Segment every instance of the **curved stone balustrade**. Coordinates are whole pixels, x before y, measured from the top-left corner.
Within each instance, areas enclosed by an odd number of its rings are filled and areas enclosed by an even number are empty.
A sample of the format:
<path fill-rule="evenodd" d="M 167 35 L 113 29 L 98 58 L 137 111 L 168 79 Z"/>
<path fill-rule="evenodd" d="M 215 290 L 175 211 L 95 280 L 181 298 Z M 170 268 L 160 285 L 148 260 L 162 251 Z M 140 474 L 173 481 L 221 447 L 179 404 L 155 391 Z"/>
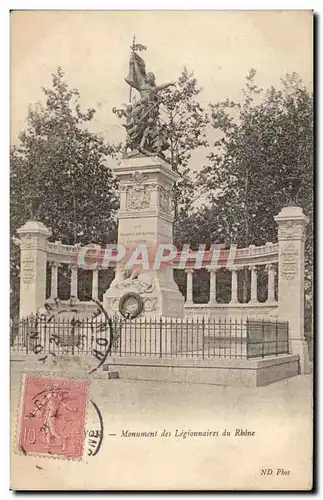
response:
<path fill-rule="evenodd" d="M 222 250 L 216 267 L 211 266 L 212 256 L 211 251 L 205 251 L 198 267 L 207 269 L 209 273 L 210 285 L 210 295 L 208 304 L 205 304 L 204 311 L 207 315 L 212 313 L 211 307 L 215 307 L 219 313 L 221 308 L 216 299 L 217 279 L 217 270 L 227 267 L 232 276 L 231 291 L 231 299 L 227 306 L 240 308 L 240 305 L 246 306 L 238 301 L 238 288 L 237 271 L 246 268 L 250 270 L 251 297 L 250 302 L 255 308 L 264 307 L 257 301 L 257 266 L 265 266 L 268 274 L 268 290 L 267 307 L 277 307 L 275 296 L 275 265 L 278 261 L 278 244 L 267 243 L 258 247 L 251 245 L 246 248 L 238 249 L 231 256 L 231 264 L 228 260 L 228 250 Z M 52 268 L 51 287 L 51 298 L 58 296 L 58 289 L 57 268 L 64 263 L 69 265 L 71 270 L 71 296 L 77 297 L 77 268 L 84 268 L 84 262 L 92 264 L 90 268 L 93 274 L 92 283 L 92 298 L 97 300 L 99 280 L 98 269 L 105 269 L 115 267 L 115 262 L 104 264 L 104 258 L 105 248 L 94 244 L 83 247 L 79 245 L 64 245 L 60 242 L 47 243 L 47 259 L 50 263 Z M 192 314 L 193 309 L 200 306 L 194 303 L 193 294 L 193 277 L 196 264 L 197 252 L 186 252 L 185 268 L 187 279 L 187 292 L 185 310 L 187 314 Z M 178 257 L 172 263 L 173 268 L 184 268 Z"/>
<path fill-rule="evenodd" d="M 258 246 L 250 245 L 249 247 L 237 249 L 235 253 L 231 250 L 231 257 L 233 260 L 230 265 L 226 265 L 228 260 L 230 249 L 221 250 L 218 263 L 218 265 L 213 267 L 232 267 L 232 265 L 239 267 L 255 265 L 264 265 L 278 262 L 279 247 L 278 242 L 274 244 L 269 242 L 262 246 Z M 191 252 L 187 253 L 187 260 L 184 268 L 195 268 L 195 257 L 197 257 L 197 252 Z M 211 252 L 205 250 L 203 259 L 202 268 L 206 268 L 210 267 L 212 256 Z M 176 268 L 179 262 L 179 259 L 174 259 L 174 268 Z"/>
<path fill-rule="evenodd" d="M 59 241 L 55 242 L 47 242 L 47 259 L 49 262 L 54 261 L 67 264 L 76 263 L 81 267 L 85 256 L 87 261 L 91 261 L 95 262 L 103 268 L 115 267 L 115 262 L 109 262 L 107 266 L 104 260 L 105 248 L 99 245 L 91 244 L 84 246 L 78 245 L 65 245 Z M 249 247 L 236 249 L 234 260 L 234 265 L 239 267 L 243 266 L 262 265 L 278 262 L 279 244 L 268 242 L 262 246 L 249 245 Z M 191 251 L 186 254 L 187 258 L 185 264 L 185 268 L 195 268 L 195 259 L 197 252 Z M 231 267 L 226 265 L 230 249 L 223 249 L 220 254 L 218 267 Z M 201 267 L 199 268 L 209 268 L 212 258 L 212 252 L 205 250 Z M 173 262 L 173 268 L 183 268 L 179 265 L 180 259 L 180 252 Z M 80 259 L 77 258 L 80 254 Z"/>
<path fill-rule="evenodd" d="M 299 206 L 287 205 L 274 219 L 278 226 L 278 243 L 269 242 L 259 247 L 252 245 L 246 248 L 238 249 L 233 245 L 225 250 L 219 245 L 215 245 L 207 252 L 201 244 L 199 251 L 183 251 L 179 249 L 175 260 L 168 262 L 172 268 L 185 270 L 187 278 L 185 314 L 189 316 L 193 315 L 217 315 L 225 317 L 229 315 L 242 314 L 261 316 L 274 315 L 289 322 L 291 351 L 300 356 L 300 369 L 302 373 L 308 373 L 308 353 L 304 333 L 304 250 L 306 227 L 309 221 Z M 28 221 L 17 231 L 19 235 L 21 256 L 20 291 L 20 317 L 36 312 L 42 308 L 46 299 L 47 263 L 51 265 L 51 275 L 50 298 L 54 300 L 59 297 L 58 282 L 59 265 L 64 264 L 70 265 L 70 291 L 71 305 L 78 305 L 85 310 L 91 304 L 78 301 L 78 268 L 86 268 L 92 270 L 92 299 L 99 300 L 99 269 L 115 268 L 115 263 L 104 261 L 106 249 L 97 245 L 66 245 L 59 241 L 48 242 L 51 233 L 41 222 Z M 209 302 L 205 304 L 194 304 L 194 270 L 203 268 L 209 270 L 210 287 Z M 231 274 L 231 297 L 227 304 L 217 303 L 217 289 L 223 277 L 218 271 L 226 268 Z M 241 296 L 238 292 L 239 282 L 241 283 L 241 270 L 247 268 L 249 272 L 244 274 L 250 299 L 248 303 L 240 303 Z M 258 294 L 259 282 L 267 289 L 261 298 L 267 298 L 266 302 L 259 302 Z M 267 284 L 264 283 L 264 267 L 267 274 Z M 279 285 L 278 302 L 276 294 L 278 281 Z M 151 254 L 148 261 L 152 264 Z"/>
<path fill-rule="evenodd" d="M 236 259 L 237 261 L 237 265 L 249 265 L 253 263 L 260 265 L 274 262 L 278 262 L 279 243 L 266 243 L 265 245 L 257 247 L 251 244 L 248 248 L 237 249 Z"/>
<path fill-rule="evenodd" d="M 89 259 L 97 260 L 99 256 L 99 252 L 104 252 L 104 248 L 101 248 L 100 245 L 90 244 L 83 247 L 79 244 L 75 245 L 67 245 L 63 244 L 59 241 L 54 242 L 47 242 L 47 260 L 50 262 L 54 261 L 56 262 L 68 264 L 77 263 L 79 254 L 82 250 L 86 249 L 86 257 Z"/>
<path fill-rule="evenodd" d="M 185 310 L 188 314 L 191 308 L 196 306 L 193 299 L 193 280 L 194 268 L 198 267 L 208 269 L 210 278 L 210 300 L 204 312 L 210 313 L 210 306 L 219 309 L 216 298 L 217 278 L 217 271 L 221 268 L 228 268 L 232 275 L 231 294 L 231 299 L 228 305 L 241 307 L 238 298 L 238 290 L 237 271 L 247 267 L 251 272 L 251 303 L 256 307 L 260 306 L 257 300 L 257 266 L 265 265 L 268 273 L 268 294 L 267 305 L 276 306 L 274 286 L 275 280 L 275 271 L 274 266 L 278 261 L 278 243 L 274 244 L 269 242 L 259 247 L 252 245 L 246 248 L 238 249 L 231 247 L 231 263 L 228 259 L 230 250 L 221 250 L 216 267 L 212 267 L 212 251 L 205 251 L 202 260 L 199 253 L 199 260 L 200 264 L 196 267 L 196 260 L 198 263 L 198 252 L 186 252 L 185 267 L 180 262 L 180 253 L 172 263 L 172 267 L 185 270 L 187 278 L 187 292 Z M 92 293 L 92 298 L 98 300 L 98 268 L 104 269 L 116 267 L 114 262 L 104 262 L 105 248 L 94 244 L 84 246 L 78 245 L 64 245 L 59 241 L 53 243 L 47 242 L 47 260 L 52 264 L 51 297 L 57 296 L 58 292 L 57 267 L 61 264 L 68 264 L 71 268 L 71 295 L 77 298 L 77 268 L 82 268 L 86 264 L 92 264 L 90 268 L 93 274 Z"/>

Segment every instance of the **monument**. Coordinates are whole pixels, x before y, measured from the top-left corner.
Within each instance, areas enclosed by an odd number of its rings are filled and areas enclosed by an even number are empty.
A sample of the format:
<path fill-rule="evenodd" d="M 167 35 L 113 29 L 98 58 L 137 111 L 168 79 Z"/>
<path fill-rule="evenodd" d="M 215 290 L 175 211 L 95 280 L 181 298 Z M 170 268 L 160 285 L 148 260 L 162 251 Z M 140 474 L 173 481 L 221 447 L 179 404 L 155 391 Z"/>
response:
<path fill-rule="evenodd" d="M 132 43 L 128 77 L 124 80 L 130 85 L 130 104 L 124 109 L 113 108 L 113 112 L 126 119 L 125 127 L 127 135 L 123 153 L 123 158 L 114 171 L 119 181 L 120 207 L 118 214 L 118 243 L 139 254 L 148 250 L 148 265 L 136 266 L 126 270 L 124 262 L 118 263 L 114 280 L 103 296 L 103 305 L 108 310 L 119 310 L 121 305 L 132 314 L 138 306 L 145 316 L 184 317 L 184 299 L 173 278 L 173 268 L 166 265 L 154 270 L 151 256 L 156 253 L 159 244 L 173 244 L 172 186 L 179 176 L 172 169 L 164 154 L 170 145 L 159 117 L 159 107 L 161 103 L 161 91 L 175 83 L 156 85 L 154 73 L 146 73 L 145 63 L 137 52 L 147 49 L 143 45 Z M 131 101 L 132 88 L 138 91 L 140 99 Z"/>

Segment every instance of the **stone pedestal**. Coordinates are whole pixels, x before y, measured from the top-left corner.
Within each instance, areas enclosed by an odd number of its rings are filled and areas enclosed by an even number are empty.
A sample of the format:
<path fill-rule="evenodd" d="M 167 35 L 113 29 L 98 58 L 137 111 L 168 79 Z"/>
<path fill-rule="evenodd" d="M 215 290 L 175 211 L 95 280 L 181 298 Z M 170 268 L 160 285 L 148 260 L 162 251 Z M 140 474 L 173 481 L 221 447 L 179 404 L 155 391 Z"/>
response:
<path fill-rule="evenodd" d="M 304 335 L 304 249 L 306 230 L 308 219 L 304 214 L 300 206 L 285 206 L 275 219 L 279 227 L 278 231 L 279 251 L 279 296 L 278 315 L 280 319 L 285 320 L 289 322 L 289 332 L 291 353 L 299 355 L 300 361 L 300 369 L 301 373 L 310 373 L 308 350 Z"/>
<path fill-rule="evenodd" d="M 123 263 L 117 265 L 116 276 L 110 287 L 105 293 L 103 299 L 103 305 L 108 310 L 118 310 L 119 299 L 127 292 L 137 292 L 142 296 L 144 303 L 143 315 L 150 316 L 184 317 L 184 298 L 180 292 L 173 278 L 173 270 L 171 265 L 164 265 L 157 269 L 153 268 L 159 244 L 173 244 L 173 217 L 171 205 L 172 189 L 173 183 L 178 179 L 178 175 L 170 169 L 170 164 L 158 157 L 149 157 L 143 156 L 123 160 L 114 170 L 119 181 L 120 197 L 120 208 L 118 214 L 118 243 L 126 246 L 126 257 Z M 124 269 L 125 262 L 129 262 L 130 255 L 135 256 L 145 264 L 132 266 L 129 270 Z"/>
<path fill-rule="evenodd" d="M 24 317 L 32 313 L 36 313 L 41 308 L 43 308 L 46 298 L 46 273 L 47 255 L 46 248 L 47 240 L 51 234 L 50 230 L 41 222 L 33 220 L 28 220 L 21 228 L 17 230 L 20 238 L 21 261 L 20 274 L 20 317 Z"/>

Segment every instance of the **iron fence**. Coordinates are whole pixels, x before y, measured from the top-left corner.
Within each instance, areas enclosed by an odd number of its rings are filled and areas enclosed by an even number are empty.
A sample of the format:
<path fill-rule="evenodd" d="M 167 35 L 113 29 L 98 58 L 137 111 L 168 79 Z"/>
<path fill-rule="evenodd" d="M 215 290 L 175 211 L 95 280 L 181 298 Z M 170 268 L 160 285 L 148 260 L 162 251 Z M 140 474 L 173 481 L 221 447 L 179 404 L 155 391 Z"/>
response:
<path fill-rule="evenodd" d="M 111 334 L 111 326 L 104 317 L 85 317 L 73 316 L 62 318 L 49 319 L 32 315 L 11 325 L 11 337 L 10 342 L 12 351 L 18 353 L 33 353 L 37 355 L 52 353 L 57 356 L 61 354 L 69 354 L 73 355 L 92 354 L 96 350 L 103 351 L 109 344 L 113 337 Z"/>
<path fill-rule="evenodd" d="M 103 354 L 108 349 L 111 356 L 137 356 L 203 358 L 230 358 L 249 359 L 284 354 L 289 352 L 288 331 L 288 322 L 229 318 L 225 319 L 215 318 L 166 319 L 162 318 L 138 318 L 132 321 L 116 316 L 107 321 L 105 317 L 82 317 L 74 316 L 62 319 L 57 317 L 49 321 L 33 316 L 12 324 L 11 331 L 11 349 L 17 353 L 33 353 L 40 356 L 50 353 L 56 356 L 63 354 L 78 355 Z"/>
<path fill-rule="evenodd" d="M 246 321 L 247 331 L 247 359 L 253 358 L 270 356 L 289 353 L 289 332 L 288 321 L 277 321 L 273 322 L 262 320 L 253 320 L 249 319 Z"/>

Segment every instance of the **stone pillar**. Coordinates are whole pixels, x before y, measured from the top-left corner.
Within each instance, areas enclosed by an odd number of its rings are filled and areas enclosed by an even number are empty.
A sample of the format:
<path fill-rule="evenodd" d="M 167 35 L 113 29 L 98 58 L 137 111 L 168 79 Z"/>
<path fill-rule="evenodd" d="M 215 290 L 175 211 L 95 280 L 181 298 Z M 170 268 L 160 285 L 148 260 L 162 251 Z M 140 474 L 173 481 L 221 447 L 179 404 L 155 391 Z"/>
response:
<path fill-rule="evenodd" d="M 28 220 L 21 228 L 17 230 L 20 240 L 20 248 L 21 252 L 20 259 L 20 318 L 25 317 L 31 313 L 35 313 L 41 308 L 43 308 L 46 298 L 46 278 L 47 256 L 47 240 L 50 236 L 51 232 L 42 222 L 34 220 Z"/>
<path fill-rule="evenodd" d="M 58 271 L 59 263 L 57 262 L 52 262 L 51 265 L 51 290 L 50 299 L 53 300 L 58 297 Z"/>
<path fill-rule="evenodd" d="M 231 271 L 232 275 L 231 288 L 231 299 L 230 304 L 234 304 L 238 303 L 238 283 L 237 270 L 236 268 L 232 268 Z"/>
<path fill-rule="evenodd" d="M 114 168 L 114 172 L 119 182 L 120 200 L 120 207 L 118 213 L 118 244 L 125 247 L 125 262 L 118 262 L 115 278 L 103 297 L 103 304 L 106 310 L 118 311 L 118 302 L 123 295 L 129 292 L 134 292 L 141 295 L 144 303 L 143 315 L 148 316 L 184 317 L 184 299 L 173 277 L 173 268 L 171 262 L 159 266 L 155 261 L 156 255 L 160 263 L 160 256 L 164 254 L 162 245 L 172 248 L 173 242 L 173 224 L 174 220 L 172 208 L 172 187 L 179 177 L 177 173 L 173 171 L 169 163 L 158 156 L 138 156 L 122 159 L 118 165 Z M 173 247 L 173 253 L 176 257 L 176 248 Z M 123 267 L 128 262 L 127 270 Z"/>
<path fill-rule="evenodd" d="M 267 268 L 268 276 L 268 284 L 267 286 L 268 290 L 268 294 L 266 303 L 273 304 L 277 304 L 277 302 L 275 298 L 275 268 L 273 264 L 269 264 L 265 267 Z"/>
<path fill-rule="evenodd" d="M 216 273 L 217 271 L 213 269 L 209 269 L 210 275 L 210 294 L 209 305 L 215 304 L 217 303 L 216 296 L 217 277 Z"/>
<path fill-rule="evenodd" d="M 92 299 L 98 300 L 98 279 L 99 269 L 97 266 L 92 272 Z"/>
<path fill-rule="evenodd" d="M 185 269 L 185 271 L 187 275 L 187 285 L 186 300 L 186 304 L 193 304 L 193 276 L 194 270 L 192 269 Z"/>
<path fill-rule="evenodd" d="M 76 298 L 78 297 L 78 269 L 77 265 L 73 264 L 70 266 L 71 272 L 71 283 L 70 296 Z"/>
<path fill-rule="evenodd" d="M 278 228 L 279 256 L 279 266 L 278 283 L 279 287 L 278 318 L 289 322 L 290 349 L 293 354 L 298 354 L 300 361 L 300 373 L 310 373 L 309 364 L 308 349 L 304 334 L 304 250 L 306 234 L 306 226 L 310 220 L 304 214 L 301 207 L 289 205 L 283 208 L 275 218 Z"/>
<path fill-rule="evenodd" d="M 251 293 L 250 302 L 248 303 L 252 303 L 254 304 L 258 303 L 257 292 L 257 270 L 256 266 L 250 266 L 249 269 L 251 272 Z"/>

